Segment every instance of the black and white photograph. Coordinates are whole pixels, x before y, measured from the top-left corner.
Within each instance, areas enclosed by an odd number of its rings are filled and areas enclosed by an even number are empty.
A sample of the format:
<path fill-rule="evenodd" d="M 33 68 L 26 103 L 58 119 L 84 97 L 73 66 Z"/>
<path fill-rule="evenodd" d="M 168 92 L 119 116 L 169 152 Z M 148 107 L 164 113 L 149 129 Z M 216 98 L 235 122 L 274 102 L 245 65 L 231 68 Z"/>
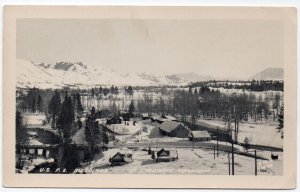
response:
<path fill-rule="evenodd" d="M 259 10 L 267 19 L 243 18 L 228 19 L 224 18 L 196 17 L 143 17 L 142 11 L 129 11 L 130 17 L 82 18 L 46 18 L 17 18 L 15 24 L 15 99 L 14 113 L 15 127 L 14 143 L 15 153 L 14 174 L 21 175 L 51 174 L 128 175 L 175 175 L 238 176 L 271 177 L 284 176 L 284 162 L 290 160 L 285 157 L 286 128 L 285 116 L 286 86 L 286 20 L 281 19 L 286 12 L 266 8 Z"/>

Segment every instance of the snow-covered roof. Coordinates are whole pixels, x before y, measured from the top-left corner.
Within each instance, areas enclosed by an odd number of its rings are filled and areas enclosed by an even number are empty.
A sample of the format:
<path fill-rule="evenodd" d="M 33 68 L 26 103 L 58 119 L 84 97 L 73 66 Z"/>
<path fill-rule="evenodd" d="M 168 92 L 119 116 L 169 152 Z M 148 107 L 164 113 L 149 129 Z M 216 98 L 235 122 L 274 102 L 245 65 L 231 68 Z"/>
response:
<path fill-rule="evenodd" d="M 172 121 L 177 120 L 175 117 L 167 115 L 166 117 L 167 119 Z"/>
<path fill-rule="evenodd" d="M 141 116 L 145 117 L 149 117 L 149 114 L 147 113 L 142 113 Z"/>
<path fill-rule="evenodd" d="M 181 125 L 181 123 L 173 121 L 167 120 L 163 122 L 159 127 L 160 129 L 166 132 L 170 132 L 169 133 L 173 131 L 175 129 L 180 125 Z"/>
<path fill-rule="evenodd" d="M 191 135 L 195 138 L 210 138 L 211 137 L 207 131 L 205 130 L 203 131 L 191 131 Z"/>

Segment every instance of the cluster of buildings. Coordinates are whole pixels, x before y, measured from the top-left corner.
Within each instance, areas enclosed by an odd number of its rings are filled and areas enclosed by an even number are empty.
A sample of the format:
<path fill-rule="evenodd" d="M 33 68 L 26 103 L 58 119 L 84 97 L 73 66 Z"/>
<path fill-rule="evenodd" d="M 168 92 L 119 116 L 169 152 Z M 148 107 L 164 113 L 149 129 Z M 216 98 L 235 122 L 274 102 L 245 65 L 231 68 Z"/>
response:
<path fill-rule="evenodd" d="M 211 139 L 211 135 L 206 130 L 200 131 L 192 131 L 186 126 L 182 123 L 178 121 L 178 119 L 172 116 L 153 116 L 151 117 L 147 114 L 141 114 L 140 116 L 141 120 L 151 120 L 151 122 L 157 122 L 157 125 L 159 129 L 160 134 L 165 136 L 172 137 L 184 138 L 188 138 L 192 141 L 210 141 Z M 107 124 L 121 124 L 124 120 L 123 116 L 114 115 L 107 118 Z"/>

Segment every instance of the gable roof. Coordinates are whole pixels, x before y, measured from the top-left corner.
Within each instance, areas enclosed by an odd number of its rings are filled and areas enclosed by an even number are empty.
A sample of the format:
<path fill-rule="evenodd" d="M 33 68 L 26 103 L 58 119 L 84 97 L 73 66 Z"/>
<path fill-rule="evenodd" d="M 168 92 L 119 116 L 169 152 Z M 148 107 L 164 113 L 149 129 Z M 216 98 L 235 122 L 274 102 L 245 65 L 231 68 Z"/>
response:
<path fill-rule="evenodd" d="M 132 161 L 132 154 L 126 153 L 123 154 L 119 152 L 117 152 L 111 159 L 111 161 L 121 161 L 128 162 Z"/>
<path fill-rule="evenodd" d="M 192 136 L 195 138 L 208 138 L 209 137 L 210 138 L 211 137 L 208 132 L 209 131 L 203 130 L 205 131 L 191 131 Z"/>
<path fill-rule="evenodd" d="M 170 151 L 164 150 L 166 149 L 161 149 L 161 150 L 157 152 L 157 156 L 169 156 L 170 155 Z"/>
<path fill-rule="evenodd" d="M 177 127 L 181 125 L 181 123 L 173 121 L 167 120 L 163 122 L 159 127 L 160 129 L 164 131 L 169 133 L 176 129 Z"/>
<path fill-rule="evenodd" d="M 124 154 L 122 154 L 119 152 L 118 152 L 110 159 L 120 159 L 118 160 L 123 159 L 124 159 Z"/>
<path fill-rule="evenodd" d="M 109 120 L 116 119 L 123 119 L 118 115 L 113 115 L 111 117 L 110 115 L 107 119 Z"/>
<path fill-rule="evenodd" d="M 165 117 L 165 118 L 172 121 L 176 121 L 178 119 L 173 116 L 168 115 L 166 116 Z"/>
<path fill-rule="evenodd" d="M 149 114 L 147 113 L 142 113 L 141 116 L 144 117 L 149 117 Z"/>
<path fill-rule="evenodd" d="M 157 157 L 162 158 L 171 158 L 176 157 L 174 158 L 178 157 L 178 155 L 177 150 L 169 150 L 161 149 L 161 150 L 157 152 Z"/>

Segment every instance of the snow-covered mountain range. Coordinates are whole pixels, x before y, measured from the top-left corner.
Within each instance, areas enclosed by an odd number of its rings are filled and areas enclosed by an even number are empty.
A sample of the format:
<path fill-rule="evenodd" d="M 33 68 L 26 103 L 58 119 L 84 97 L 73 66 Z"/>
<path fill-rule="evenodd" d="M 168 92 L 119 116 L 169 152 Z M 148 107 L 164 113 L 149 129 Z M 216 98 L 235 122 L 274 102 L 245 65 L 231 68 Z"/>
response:
<path fill-rule="evenodd" d="M 123 73 L 100 66 L 95 67 L 79 62 L 58 62 L 53 64 L 33 62 L 21 59 L 17 59 L 17 87 L 24 88 L 28 87 L 49 88 L 60 88 L 66 86 L 72 87 L 72 86 L 81 88 L 101 85 L 108 86 L 114 85 L 119 86 L 126 86 L 130 85 L 135 86 L 149 86 L 172 85 L 186 85 L 193 82 L 212 80 L 214 77 L 206 76 L 202 76 L 196 73 L 182 73 L 170 75 L 160 75 L 148 73 Z M 262 80 L 283 80 L 283 68 L 268 68 L 264 70 L 249 78 L 249 79 Z"/>
<path fill-rule="evenodd" d="M 17 86 L 23 88 L 29 87 L 50 88 L 59 88 L 64 86 L 87 87 L 101 85 L 112 85 L 123 86 L 127 85 L 138 86 L 165 85 L 185 85 L 191 82 L 209 80 L 213 78 L 206 76 L 201 76 L 195 73 L 167 75 L 158 75 L 147 73 L 122 73 L 105 68 L 103 66 L 99 66 L 96 68 L 80 62 L 58 62 L 53 64 L 32 62 L 27 60 L 17 59 Z"/>

